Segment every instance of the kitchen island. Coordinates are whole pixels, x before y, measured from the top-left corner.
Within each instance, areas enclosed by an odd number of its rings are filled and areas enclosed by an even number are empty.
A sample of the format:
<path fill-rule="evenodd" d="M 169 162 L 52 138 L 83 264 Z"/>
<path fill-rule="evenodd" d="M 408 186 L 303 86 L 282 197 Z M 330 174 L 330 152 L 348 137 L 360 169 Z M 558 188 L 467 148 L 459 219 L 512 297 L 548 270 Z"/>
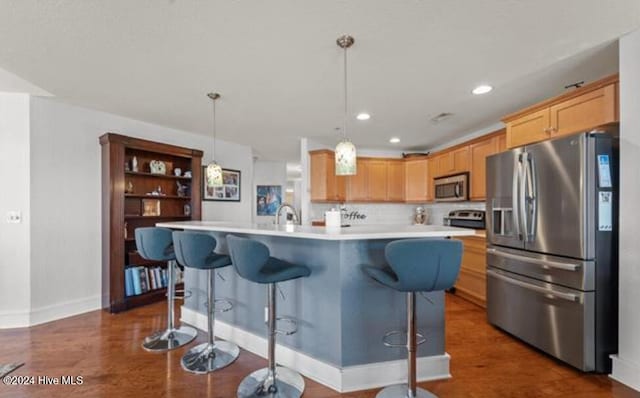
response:
<path fill-rule="evenodd" d="M 298 322 L 298 333 L 289 336 L 278 335 L 278 362 L 340 392 L 352 391 L 392 384 L 404 380 L 406 376 L 406 349 L 384 347 L 381 337 L 388 331 L 406 329 L 405 295 L 382 286 L 368 278 L 361 270 L 362 265 L 384 265 L 384 246 L 392 240 L 414 238 L 442 238 L 474 235 L 474 230 L 440 226 L 382 225 L 355 226 L 336 229 L 298 225 L 246 224 L 223 222 L 188 221 L 159 223 L 159 227 L 200 231 L 212 234 L 218 241 L 217 253 L 228 253 L 225 236 L 231 234 L 248 237 L 267 244 L 273 257 L 309 267 L 312 272 L 310 277 L 278 284 L 282 294 L 278 295 L 278 316 L 294 317 Z M 232 266 L 219 270 L 216 285 L 216 297 L 230 298 L 234 305 L 234 310 L 217 315 L 216 334 L 221 338 L 233 341 L 246 350 L 266 357 L 265 287 L 247 281 L 237 276 Z M 444 293 L 434 291 L 417 300 L 417 325 L 428 341 L 418 349 L 418 380 L 449 378 L 449 359 L 444 346 Z M 188 268 L 185 273 L 185 289 L 192 292 L 182 309 L 182 321 L 206 330 L 206 275 L 202 272 Z"/>

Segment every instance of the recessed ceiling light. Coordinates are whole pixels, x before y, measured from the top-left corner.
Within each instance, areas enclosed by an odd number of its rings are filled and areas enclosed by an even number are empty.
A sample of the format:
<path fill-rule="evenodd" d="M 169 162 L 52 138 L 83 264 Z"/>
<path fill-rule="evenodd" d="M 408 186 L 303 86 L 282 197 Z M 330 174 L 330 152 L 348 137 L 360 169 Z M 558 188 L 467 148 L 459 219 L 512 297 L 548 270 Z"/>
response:
<path fill-rule="evenodd" d="M 475 95 L 479 95 L 489 93 L 491 90 L 492 92 L 493 87 L 489 85 L 479 85 L 472 90 L 472 93 Z"/>
<path fill-rule="evenodd" d="M 400 138 L 396 137 L 393 137 L 389 139 L 389 142 L 395 144 L 400 142 Z"/>
<path fill-rule="evenodd" d="M 371 116 L 367 113 L 363 112 L 358 114 L 357 114 L 356 118 L 359 120 L 363 121 L 365 120 L 369 120 Z"/>

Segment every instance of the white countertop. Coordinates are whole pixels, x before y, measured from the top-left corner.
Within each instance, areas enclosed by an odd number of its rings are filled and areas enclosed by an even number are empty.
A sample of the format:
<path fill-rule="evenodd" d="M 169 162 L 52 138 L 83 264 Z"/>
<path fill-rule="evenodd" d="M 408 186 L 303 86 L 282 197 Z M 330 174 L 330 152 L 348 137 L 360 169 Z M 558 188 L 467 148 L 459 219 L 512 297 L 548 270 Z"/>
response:
<path fill-rule="evenodd" d="M 182 221 L 180 222 L 162 222 L 156 225 L 160 227 L 178 229 L 208 231 L 251 234 L 325 240 L 357 240 L 380 239 L 425 238 L 431 238 L 459 236 L 471 236 L 475 234 L 474 229 L 469 229 L 435 225 L 361 225 L 339 228 L 330 228 L 318 226 L 284 225 L 242 223 L 215 221 Z"/>

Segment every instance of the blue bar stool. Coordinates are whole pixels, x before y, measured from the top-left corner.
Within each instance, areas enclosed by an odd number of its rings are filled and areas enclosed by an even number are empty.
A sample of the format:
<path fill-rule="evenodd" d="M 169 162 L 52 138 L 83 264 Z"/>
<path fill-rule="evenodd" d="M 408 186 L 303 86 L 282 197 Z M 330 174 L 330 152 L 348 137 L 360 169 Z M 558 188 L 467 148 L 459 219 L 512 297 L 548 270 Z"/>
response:
<path fill-rule="evenodd" d="M 166 330 L 159 331 L 145 338 L 142 345 L 146 351 L 160 352 L 171 350 L 182 346 L 192 341 L 197 335 L 197 331 L 193 328 L 186 326 L 174 327 L 174 320 L 175 278 L 176 257 L 173 246 L 172 233 L 171 229 L 152 227 L 145 228 L 136 228 L 135 233 L 136 243 L 137 249 L 141 256 L 147 260 L 156 261 L 168 262 L 167 269 L 168 324 Z"/>
<path fill-rule="evenodd" d="M 407 308 L 407 317 L 408 383 L 386 387 L 377 394 L 375 398 L 432 398 L 436 395 L 416 387 L 416 347 L 425 341 L 417 342 L 415 300 L 415 292 L 428 292 L 445 290 L 453 286 L 456 280 L 460 269 L 462 254 L 462 243 L 456 240 L 442 239 L 408 239 L 391 242 L 385 248 L 385 256 L 389 266 L 382 267 L 364 266 L 364 271 L 371 277 L 381 284 L 397 291 L 406 292 Z M 386 342 L 386 338 L 399 332 L 390 332 L 385 335 L 384 343 L 388 346 L 399 346 Z"/>
<path fill-rule="evenodd" d="M 213 251 L 217 245 L 216 239 L 212 236 L 200 233 L 175 231 L 173 237 L 176 256 L 179 263 L 184 266 L 203 270 L 207 270 L 208 276 L 207 295 L 208 341 L 190 349 L 182 358 L 181 363 L 184 370 L 198 374 L 205 374 L 226 367 L 235 361 L 239 355 L 239 349 L 237 345 L 224 341 L 215 341 L 214 329 L 216 302 L 226 301 L 229 305 L 221 311 L 227 312 L 233 306 L 226 300 L 215 300 L 215 269 L 230 266 L 231 261 L 229 256 L 217 254 Z"/>
<path fill-rule="evenodd" d="M 309 276 L 311 272 L 307 266 L 296 265 L 271 257 L 267 246 L 254 240 L 228 235 L 227 242 L 233 264 L 238 274 L 243 278 L 256 283 L 268 285 L 268 367 L 256 371 L 244 378 L 238 388 L 237 397 L 242 398 L 264 397 L 275 398 L 297 398 L 301 396 L 304 390 L 305 383 L 301 375 L 293 370 L 276 365 L 275 356 L 275 337 L 277 333 L 292 334 L 297 330 L 285 331 L 276 330 L 276 321 L 280 320 L 296 324 L 293 320 L 285 318 L 276 318 L 276 283 Z"/>

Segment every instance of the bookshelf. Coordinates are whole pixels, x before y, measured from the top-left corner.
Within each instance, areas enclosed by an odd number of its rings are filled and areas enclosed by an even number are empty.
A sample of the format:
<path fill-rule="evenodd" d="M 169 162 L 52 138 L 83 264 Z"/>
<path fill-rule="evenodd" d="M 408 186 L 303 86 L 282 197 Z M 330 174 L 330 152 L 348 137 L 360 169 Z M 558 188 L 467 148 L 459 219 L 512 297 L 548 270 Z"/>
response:
<path fill-rule="evenodd" d="M 128 295 L 125 274 L 127 268 L 150 271 L 154 269 L 165 270 L 167 263 L 143 260 L 137 252 L 134 234 L 135 228 L 153 226 L 160 221 L 201 220 L 201 170 L 202 151 L 134 138 L 112 133 L 106 133 L 100 137 L 102 159 L 102 307 L 114 313 L 165 299 L 166 289 L 159 283 L 155 284 L 156 289 Z M 164 162 L 165 174 L 151 172 L 151 164 L 153 160 Z M 187 186 L 186 192 L 178 192 L 178 185 Z M 176 168 L 182 169 L 180 175 L 173 174 Z M 185 171 L 191 171 L 191 178 L 184 175 Z"/>

